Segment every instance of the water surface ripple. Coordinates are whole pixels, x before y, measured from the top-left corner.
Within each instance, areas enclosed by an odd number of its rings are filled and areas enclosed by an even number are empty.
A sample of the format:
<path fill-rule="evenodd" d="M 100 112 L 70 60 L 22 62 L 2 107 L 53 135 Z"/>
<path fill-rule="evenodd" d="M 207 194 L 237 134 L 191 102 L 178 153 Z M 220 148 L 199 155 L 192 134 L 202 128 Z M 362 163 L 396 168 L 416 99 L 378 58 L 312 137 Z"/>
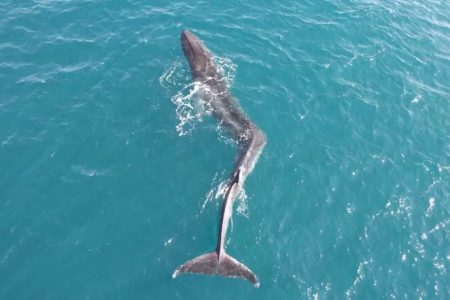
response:
<path fill-rule="evenodd" d="M 400 299 L 450 299 L 450 237 L 450 3 L 446 1 L 367 0 L 241 1 L 193 1 L 5 0 L 0 3 L 0 273 L 0 299 Z M 251 267 L 262 281 L 259 290 L 243 281 L 187 275 L 173 280 L 170 274 L 181 262 L 214 248 L 223 183 L 231 170 L 236 147 L 197 101 L 180 45 L 178 32 L 187 27 L 200 36 L 218 57 L 234 94 L 247 114 L 268 134 L 268 144 L 246 186 L 246 194 L 237 203 L 227 248 L 229 253 Z"/>

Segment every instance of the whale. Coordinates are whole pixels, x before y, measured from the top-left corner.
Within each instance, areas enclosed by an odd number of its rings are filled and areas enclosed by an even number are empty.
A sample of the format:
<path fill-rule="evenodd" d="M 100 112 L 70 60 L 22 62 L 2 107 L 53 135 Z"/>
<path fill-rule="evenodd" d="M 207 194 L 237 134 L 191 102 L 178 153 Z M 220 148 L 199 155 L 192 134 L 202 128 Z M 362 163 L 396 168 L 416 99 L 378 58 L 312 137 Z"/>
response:
<path fill-rule="evenodd" d="M 231 175 L 226 182 L 220 214 L 219 228 L 216 247 L 214 251 L 196 257 L 179 266 L 174 272 L 172 276 L 174 278 L 183 273 L 193 273 L 246 279 L 258 288 L 260 283 L 258 278 L 251 269 L 228 254 L 225 250 L 225 245 L 228 226 L 232 215 L 234 201 L 243 190 L 244 183 L 248 175 L 252 172 L 257 161 L 267 142 L 265 133 L 253 123 L 240 107 L 237 101 L 231 94 L 226 80 L 214 60 L 213 54 L 197 36 L 188 30 L 181 30 L 181 43 L 183 51 L 189 65 L 193 82 L 199 83 L 202 87 L 201 97 L 209 106 L 214 117 L 236 143 L 238 152 Z"/>

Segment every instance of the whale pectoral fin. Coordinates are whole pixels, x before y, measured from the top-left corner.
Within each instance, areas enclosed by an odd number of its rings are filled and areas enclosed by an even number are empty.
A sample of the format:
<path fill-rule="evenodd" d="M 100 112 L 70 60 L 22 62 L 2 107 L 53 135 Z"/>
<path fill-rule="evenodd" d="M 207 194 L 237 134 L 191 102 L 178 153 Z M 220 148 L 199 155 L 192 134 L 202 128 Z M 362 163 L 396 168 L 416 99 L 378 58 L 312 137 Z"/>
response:
<path fill-rule="evenodd" d="M 172 276 L 174 278 L 183 273 L 194 273 L 212 275 L 218 275 L 228 277 L 234 277 L 246 279 L 253 283 L 255 287 L 259 287 L 259 281 L 256 275 L 246 266 L 227 254 L 222 252 L 220 260 L 217 252 L 212 252 L 197 257 L 187 262 L 176 269 Z"/>

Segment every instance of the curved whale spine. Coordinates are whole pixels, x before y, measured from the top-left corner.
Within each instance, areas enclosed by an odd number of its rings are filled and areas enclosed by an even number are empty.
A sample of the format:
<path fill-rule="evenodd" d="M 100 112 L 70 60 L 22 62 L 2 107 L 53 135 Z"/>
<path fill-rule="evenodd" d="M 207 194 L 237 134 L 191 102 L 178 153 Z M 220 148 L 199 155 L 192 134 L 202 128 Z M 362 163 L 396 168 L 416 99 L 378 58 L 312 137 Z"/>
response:
<path fill-rule="evenodd" d="M 234 201 L 242 190 L 246 178 L 252 171 L 266 143 L 265 135 L 244 113 L 239 107 L 235 99 L 231 96 L 226 83 L 221 73 L 217 68 L 213 60 L 211 53 L 204 43 L 188 30 L 182 30 L 181 35 L 181 41 L 183 50 L 190 67 L 193 80 L 200 82 L 209 88 L 203 95 L 211 106 L 212 112 L 222 125 L 228 129 L 233 137 L 237 142 L 239 150 L 238 155 L 234 169 L 228 181 L 220 214 L 220 219 L 217 243 L 215 251 L 197 257 L 188 261 L 177 268 L 173 274 L 173 279 L 182 273 L 196 273 L 212 275 L 219 275 L 229 277 L 240 277 L 248 280 L 258 287 L 259 279 L 249 268 L 226 253 L 225 248 L 226 235 L 231 216 Z"/>

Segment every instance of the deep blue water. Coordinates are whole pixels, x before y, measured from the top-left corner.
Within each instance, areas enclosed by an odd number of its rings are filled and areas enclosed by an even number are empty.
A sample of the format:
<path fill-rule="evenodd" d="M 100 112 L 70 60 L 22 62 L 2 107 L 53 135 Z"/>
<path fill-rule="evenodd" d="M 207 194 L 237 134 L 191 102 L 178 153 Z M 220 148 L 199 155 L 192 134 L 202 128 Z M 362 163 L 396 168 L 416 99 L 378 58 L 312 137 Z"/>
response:
<path fill-rule="evenodd" d="M 63 1 L 1 1 L 0 10 L 0 299 L 450 299 L 450 3 L 446 1 L 315 1 Z M 199 104 L 180 45 L 179 32 L 186 27 L 196 33 L 215 54 L 228 79 L 232 91 L 249 117 L 267 133 L 268 143 L 246 186 L 246 192 L 236 204 L 227 247 L 229 253 L 252 268 L 262 281 L 258 290 L 243 280 L 187 275 L 172 280 L 171 275 L 178 265 L 215 247 L 222 186 L 232 168 L 236 149 L 227 135 Z"/>

